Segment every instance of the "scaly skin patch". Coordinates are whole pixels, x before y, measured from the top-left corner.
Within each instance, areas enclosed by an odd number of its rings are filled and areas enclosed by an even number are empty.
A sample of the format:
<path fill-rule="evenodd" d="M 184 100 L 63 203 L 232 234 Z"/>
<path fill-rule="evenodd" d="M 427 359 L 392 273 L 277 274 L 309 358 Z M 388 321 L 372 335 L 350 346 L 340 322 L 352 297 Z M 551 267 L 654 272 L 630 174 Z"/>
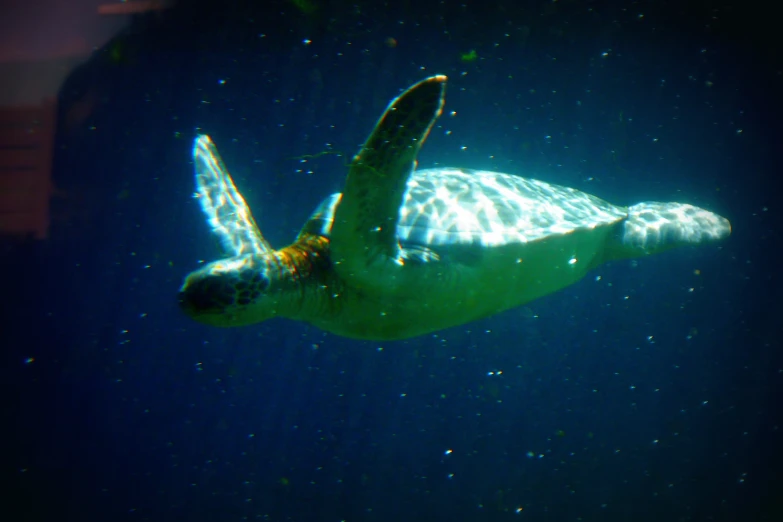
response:
<path fill-rule="evenodd" d="M 299 282 L 313 278 L 320 279 L 324 272 L 331 270 L 331 263 L 329 257 L 329 238 L 307 234 L 303 234 L 292 244 L 273 253 L 277 265 L 281 272 L 287 273 L 290 280 Z"/>
<path fill-rule="evenodd" d="M 344 286 L 333 269 L 330 250 L 330 241 L 328 237 L 304 233 L 298 237 L 296 242 L 274 253 L 276 264 L 279 268 L 278 277 L 285 282 L 285 291 L 298 296 L 278 312 L 285 317 L 313 322 L 316 318 L 329 320 L 341 314 L 344 295 Z"/>

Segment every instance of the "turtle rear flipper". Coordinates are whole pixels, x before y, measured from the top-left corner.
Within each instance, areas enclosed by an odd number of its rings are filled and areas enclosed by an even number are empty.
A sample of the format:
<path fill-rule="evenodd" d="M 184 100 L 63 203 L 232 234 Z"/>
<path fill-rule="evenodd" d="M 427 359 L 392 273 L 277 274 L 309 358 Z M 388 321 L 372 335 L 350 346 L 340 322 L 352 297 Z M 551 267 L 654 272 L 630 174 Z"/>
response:
<path fill-rule="evenodd" d="M 263 237 L 244 199 L 234 184 L 232 178 L 224 165 L 214 144 L 207 135 L 200 135 L 194 140 L 193 153 L 198 199 L 211 227 L 220 240 L 222 247 L 232 256 L 251 253 L 268 253 L 273 250 Z"/>
<path fill-rule="evenodd" d="M 415 168 L 417 155 L 431 128 L 443 110 L 446 80 L 446 76 L 432 76 L 412 86 L 391 102 L 360 151 L 353 159 L 340 202 L 337 208 L 331 233 L 331 247 L 335 269 L 342 277 L 366 287 L 394 286 L 394 276 L 388 270 L 402 266 L 403 262 L 396 234 L 396 230 L 408 178 Z"/>
<path fill-rule="evenodd" d="M 628 207 L 628 218 L 619 223 L 618 231 L 607 246 L 607 260 L 637 257 L 661 252 L 674 247 L 712 242 L 724 239 L 731 234 L 731 223 L 725 218 L 707 210 L 688 204 L 678 203 L 644 202 Z"/>

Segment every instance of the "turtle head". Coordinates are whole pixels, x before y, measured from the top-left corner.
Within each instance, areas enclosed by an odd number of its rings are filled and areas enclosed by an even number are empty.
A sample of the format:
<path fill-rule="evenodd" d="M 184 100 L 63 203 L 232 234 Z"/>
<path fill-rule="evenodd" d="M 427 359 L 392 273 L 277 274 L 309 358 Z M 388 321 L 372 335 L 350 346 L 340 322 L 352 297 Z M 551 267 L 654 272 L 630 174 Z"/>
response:
<path fill-rule="evenodd" d="M 275 289 L 273 256 L 265 254 L 247 254 L 210 263 L 187 276 L 178 295 L 179 305 L 187 315 L 200 322 L 214 326 L 232 327 L 257 323 L 277 315 L 279 296 L 280 292 Z"/>

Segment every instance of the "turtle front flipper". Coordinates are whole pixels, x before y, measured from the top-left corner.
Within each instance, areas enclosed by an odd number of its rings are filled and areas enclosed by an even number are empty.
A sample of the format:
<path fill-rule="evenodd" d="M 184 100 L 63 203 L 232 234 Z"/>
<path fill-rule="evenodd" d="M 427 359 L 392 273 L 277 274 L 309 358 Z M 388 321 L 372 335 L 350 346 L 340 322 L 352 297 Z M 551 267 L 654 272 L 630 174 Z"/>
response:
<path fill-rule="evenodd" d="M 200 135 L 194 140 L 193 153 L 198 199 L 211 227 L 220 240 L 223 248 L 233 256 L 251 253 L 268 253 L 273 250 L 262 236 L 248 207 L 224 165 L 213 142 L 207 135 Z"/>
<path fill-rule="evenodd" d="M 331 236 L 332 259 L 340 276 L 366 287 L 394 286 L 395 276 L 388 271 L 401 267 L 403 262 L 396 234 L 396 230 L 408 178 L 415 168 L 417 154 L 443 108 L 447 77 L 433 76 L 413 85 L 390 103 L 362 148 L 353 159 L 340 202 L 335 213 Z"/>

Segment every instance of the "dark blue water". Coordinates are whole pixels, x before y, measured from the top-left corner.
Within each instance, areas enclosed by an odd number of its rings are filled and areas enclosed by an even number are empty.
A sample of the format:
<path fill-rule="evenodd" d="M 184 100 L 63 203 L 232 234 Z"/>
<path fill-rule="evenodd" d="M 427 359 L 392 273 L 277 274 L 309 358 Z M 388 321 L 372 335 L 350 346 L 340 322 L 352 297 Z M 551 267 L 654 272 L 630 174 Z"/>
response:
<path fill-rule="evenodd" d="M 176 8 L 164 14 L 142 16 L 71 75 L 61 89 L 54 176 L 58 191 L 49 241 L 3 244 L 3 369 L 6 405 L 2 520 L 523 521 L 783 521 L 779 503 L 781 354 L 780 211 L 781 77 L 780 44 L 765 22 L 735 7 L 627 4 L 601 8 L 585 2 L 396 4 L 319 2 L 311 15 L 289 3 Z M 683 249 L 640 260 L 609 263 L 564 291 L 496 317 L 404 342 L 358 342 L 335 337 L 304 324 L 280 320 L 228 331 L 195 324 L 177 309 L 176 293 L 185 274 L 221 254 L 195 202 L 190 147 L 197 132 L 211 134 L 268 240 L 278 248 L 290 242 L 320 199 L 341 188 L 348 161 L 388 103 L 403 88 L 435 72 L 450 75 L 446 110 L 423 150 L 419 166 L 448 165 L 504 171 L 578 188 L 622 205 L 645 200 L 676 200 L 706 207 L 731 219 L 734 235 L 723 244 Z M 91 105 L 86 117 L 73 116 L 80 103 Z"/>

